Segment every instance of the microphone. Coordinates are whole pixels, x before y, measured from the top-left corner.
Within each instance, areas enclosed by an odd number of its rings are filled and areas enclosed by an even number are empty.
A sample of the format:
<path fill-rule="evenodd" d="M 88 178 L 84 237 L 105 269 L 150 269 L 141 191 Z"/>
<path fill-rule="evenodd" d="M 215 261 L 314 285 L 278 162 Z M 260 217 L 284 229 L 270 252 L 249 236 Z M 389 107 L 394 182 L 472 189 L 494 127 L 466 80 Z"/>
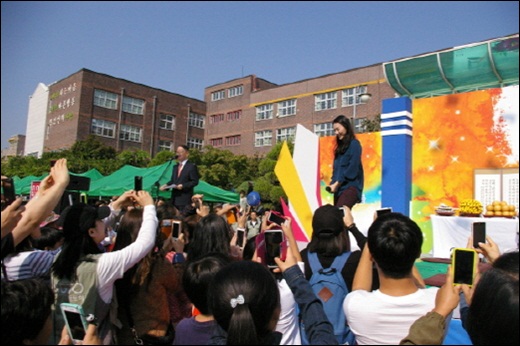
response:
<path fill-rule="evenodd" d="M 332 193 L 331 188 L 332 187 L 328 186 L 324 189 L 329 193 Z"/>

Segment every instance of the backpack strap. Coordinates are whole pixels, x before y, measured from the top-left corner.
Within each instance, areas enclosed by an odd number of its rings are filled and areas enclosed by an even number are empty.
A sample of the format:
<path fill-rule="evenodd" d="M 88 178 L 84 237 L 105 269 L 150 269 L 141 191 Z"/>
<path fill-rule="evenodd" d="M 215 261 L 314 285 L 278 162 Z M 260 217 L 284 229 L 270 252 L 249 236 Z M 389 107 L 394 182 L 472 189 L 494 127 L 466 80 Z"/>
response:
<path fill-rule="evenodd" d="M 343 253 L 335 258 L 331 266 L 326 270 L 330 270 L 334 269 L 339 272 L 343 269 L 352 251 L 348 251 Z M 318 272 L 323 269 L 316 252 L 308 252 L 308 256 L 309 264 L 313 273 Z"/>

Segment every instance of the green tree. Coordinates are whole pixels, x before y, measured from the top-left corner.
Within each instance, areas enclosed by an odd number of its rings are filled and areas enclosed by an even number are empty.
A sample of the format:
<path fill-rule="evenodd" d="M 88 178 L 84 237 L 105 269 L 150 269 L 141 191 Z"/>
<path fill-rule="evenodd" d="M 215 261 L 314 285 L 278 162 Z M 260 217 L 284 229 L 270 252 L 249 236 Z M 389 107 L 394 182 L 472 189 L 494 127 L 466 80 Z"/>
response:
<path fill-rule="evenodd" d="M 361 124 L 361 125 L 364 130 L 364 132 L 377 132 L 381 131 L 381 119 L 380 115 L 378 115 L 372 119 L 364 118 Z"/>
<path fill-rule="evenodd" d="M 137 167 L 147 167 L 151 159 L 149 153 L 143 150 L 124 150 L 117 155 L 117 159 L 120 161 L 122 166 L 127 165 L 131 165 Z"/>

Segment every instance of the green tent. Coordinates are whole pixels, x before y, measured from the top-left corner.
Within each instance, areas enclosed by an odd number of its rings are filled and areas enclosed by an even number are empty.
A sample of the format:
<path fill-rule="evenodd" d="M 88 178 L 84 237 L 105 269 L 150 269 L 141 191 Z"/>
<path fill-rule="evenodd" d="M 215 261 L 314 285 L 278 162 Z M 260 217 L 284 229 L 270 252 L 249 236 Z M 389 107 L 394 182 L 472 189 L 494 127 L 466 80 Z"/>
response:
<path fill-rule="evenodd" d="M 170 180 L 174 164 L 171 160 L 161 165 L 145 168 L 140 168 L 129 165 L 124 166 L 110 175 L 91 182 L 89 196 L 119 196 L 124 192 L 134 188 L 134 176 L 143 176 L 142 188 L 150 193 L 154 198 L 161 196 L 167 198 L 171 196 L 171 191 L 160 191 L 159 187 Z M 227 203 L 239 203 L 239 194 L 219 188 L 203 181 L 199 181 L 199 184 L 194 188 L 195 194 L 204 194 L 204 201 L 212 203 L 216 202 Z"/>

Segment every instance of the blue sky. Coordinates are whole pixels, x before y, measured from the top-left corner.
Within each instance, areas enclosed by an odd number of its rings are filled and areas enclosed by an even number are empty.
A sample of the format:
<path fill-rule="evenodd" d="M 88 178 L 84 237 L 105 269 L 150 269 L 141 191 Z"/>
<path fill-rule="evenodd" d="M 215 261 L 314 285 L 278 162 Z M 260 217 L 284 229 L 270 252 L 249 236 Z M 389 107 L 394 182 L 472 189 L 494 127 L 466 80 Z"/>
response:
<path fill-rule="evenodd" d="M 1 1 L 1 133 L 2 149 L 8 146 L 7 139 L 16 134 L 25 134 L 29 97 L 40 82 L 47 85 L 64 78 L 84 68 L 202 100 L 205 87 L 252 74 L 277 84 L 290 83 L 305 79 L 513 34 L 519 31 L 519 6 L 517 1 L 393 1 L 385 2 L 323 1 L 191 2 L 187 1 L 105 2 L 43 2 Z"/>

